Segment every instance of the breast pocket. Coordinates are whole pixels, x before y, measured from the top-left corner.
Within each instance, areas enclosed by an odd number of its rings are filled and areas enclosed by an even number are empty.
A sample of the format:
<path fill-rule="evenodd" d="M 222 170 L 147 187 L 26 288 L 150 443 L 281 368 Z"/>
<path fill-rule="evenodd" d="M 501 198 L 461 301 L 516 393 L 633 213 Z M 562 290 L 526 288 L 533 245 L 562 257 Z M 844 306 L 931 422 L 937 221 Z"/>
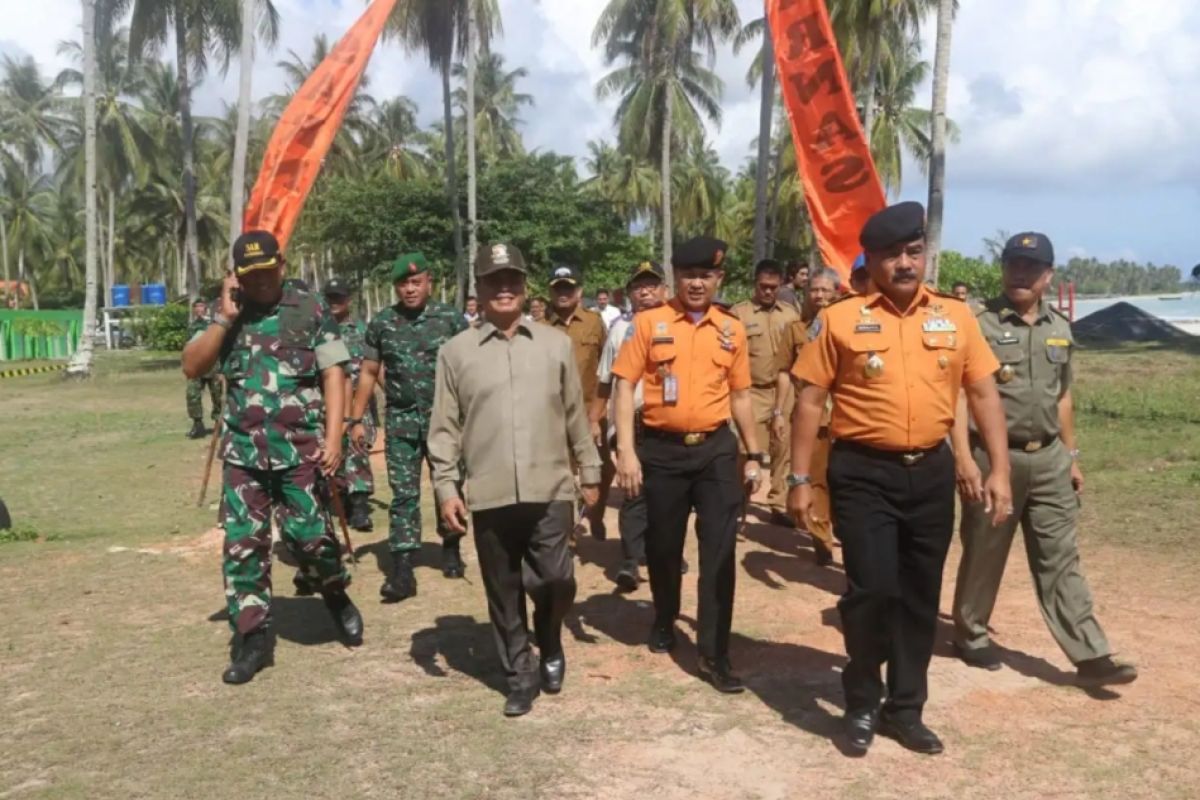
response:
<path fill-rule="evenodd" d="M 278 356 L 281 375 L 288 375 L 301 379 L 314 379 L 317 372 L 316 355 L 306 331 L 289 330 L 280 335 Z"/>
<path fill-rule="evenodd" d="M 720 386 L 727 382 L 729 377 L 729 373 L 733 362 L 733 352 L 718 347 L 713 353 L 712 358 L 714 368 L 710 382 L 714 386 Z"/>
<path fill-rule="evenodd" d="M 959 344 L 959 334 L 955 331 L 949 332 L 922 332 L 922 344 L 928 360 L 932 362 L 930 368 L 936 381 L 948 380 L 952 375 L 961 374 L 961 358 Z"/>
<path fill-rule="evenodd" d="M 1024 372 L 1022 368 L 1026 352 L 1022 344 L 1017 341 L 1010 341 L 1000 340 L 993 343 L 992 349 L 1001 365 L 995 375 L 997 383 L 1003 385 L 1017 381 Z"/>
<path fill-rule="evenodd" d="M 841 369 L 848 380 L 856 384 L 884 384 L 892 382 L 900 369 L 898 358 L 894 358 L 888 343 L 863 336 L 852 338 L 847 345 L 849 360 Z"/>

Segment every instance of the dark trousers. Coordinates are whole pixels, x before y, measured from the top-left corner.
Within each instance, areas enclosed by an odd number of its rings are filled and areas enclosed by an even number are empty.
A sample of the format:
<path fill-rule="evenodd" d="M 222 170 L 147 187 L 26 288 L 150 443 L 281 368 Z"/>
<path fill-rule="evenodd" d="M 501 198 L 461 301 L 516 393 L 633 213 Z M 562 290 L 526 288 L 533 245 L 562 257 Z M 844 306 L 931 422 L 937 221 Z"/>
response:
<path fill-rule="evenodd" d="M 944 444 L 908 467 L 894 455 L 836 442 L 830 457 L 828 473 L 835 533 L 842 544 L 848 587 L 839 604 L 848 662 L 842 675 L 847 711 L 877 708 L 883 697 L 880 666 L 887 661 L 887 712 L 901 719 L 919 719 L 927 696 L 927 671 L 933 650 L 945 558 L 951 540 L 954 516 L 955 471 L 951 449 Z"/>
<path fill-rule="evenodd" d="M 534 609 L 534 637 L 542 657 L 554 657 L 562 652 L 561 632 L 563 621 L 574 600 L 576 590 L 572 556 L 568 546 L 568 535 L 573 526 L 571 502 L 560 501 L 548 503 L 523 503 L 478 512 L 473 515 L 474 537 L 498 653 L 511 688 L 531 688 L 538 685 L 538 659 L 532 651 L 527 618 L 526 595 L 532 600 Z"/>
<path fill-rule="evenodd" d="M 727 655 L 732 618 L 736 572 L 735 551 L 738 519 L 743 503 L 743 490 L 737 474 L 738 454 L 735 434 L 726 426 L 697 446 L 647 437 L 637 446 L 643 472 L 648 523 L 645 542 L 648 569 L 657 625 L 672 625 L 679 614 L 682 556 L 689 513 L 696 511 L 700 561 L 698 585 L 698 649 L 702 657 L 717 659 Z"/>
<path fill-rule="evenodd" d="M 646 557 L 646 532 L 648 524 L 645 493 L 634 496 L 625 495 L 619 510 L 619 529 L 624 560 L 642 563 Z"/>

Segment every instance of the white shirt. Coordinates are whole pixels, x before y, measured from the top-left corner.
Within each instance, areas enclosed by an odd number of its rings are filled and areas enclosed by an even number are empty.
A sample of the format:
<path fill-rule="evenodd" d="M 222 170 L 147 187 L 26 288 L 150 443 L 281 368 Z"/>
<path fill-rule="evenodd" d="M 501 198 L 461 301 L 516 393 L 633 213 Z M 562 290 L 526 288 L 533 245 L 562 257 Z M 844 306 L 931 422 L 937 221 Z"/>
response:
<path fill-rule="evenodd" d="M 607 329 L 611 329 L 616 321 L 622 318 L 622 312 L 613 305 L 609 304 L 602 310 L 597 308 L 597 312 L 601 315 Z"/>
<path fill-rule="evenodd" d="M 597 369 L 599 383 L 613 384 L 612 369 L 624 342 L 633 337 L 633 314 L 619 314 L 610 328 L 609 333 L 602 350 Z M 608 408 L 609 438 L 615 438 L 615 396 L 609 400 Z M 643 392 L 642 381 L 636 383 L 634 395 L 635 403 L 635 411 L 641 411 L 643 404 Z"/>

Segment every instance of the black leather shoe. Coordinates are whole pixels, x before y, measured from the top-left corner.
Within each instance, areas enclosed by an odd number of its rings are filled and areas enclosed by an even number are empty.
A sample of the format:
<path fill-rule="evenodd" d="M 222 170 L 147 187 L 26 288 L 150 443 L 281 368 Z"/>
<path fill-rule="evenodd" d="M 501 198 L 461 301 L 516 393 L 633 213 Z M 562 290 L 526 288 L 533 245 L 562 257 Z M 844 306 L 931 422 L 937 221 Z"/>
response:
<path fill-rule="evenodd" d="M 672 651 L 676 645 L 676 638 L 673 624 L 669 625 L 663 625 L 655 624 L 651 631 L 648 644 L 650 651 L 654 653 L 666 653 Z"/>
<path fill-rule="evenodd" d="M 789 529 L 795 529 L 797 526 L 794 517 L 785 511 L 779 510 L 774 510 L 771 515 L 769 521 L 772 525 Z"/>
<path fill-rule="evenodd" d="M 393 561 L 391 574 L 381 587 L 380 594 L 385 602 L 399 602 L 417 595 L 417 583 L 412 565 L 412 555 L 408 552 L 393 553 Z"/>
<path fill-rule="evenodd" d="M 231 662 L 222 675 L 224 683 L 237 685 L 248 683 L 260 670 L 274 665 L 274 639 L 269 631 L 260 629 L 245 635 L 239 645 L 235 647 L 235 651 Z"/>
<path fill-rule="evenodd" d="M 822 541 L 814 537 L 812 541 L 814 550 L 814 558 L 815 562 L 818 567 L 825 567 L 831 565 L 834 561 L 834 555 L 832 550 Z"/>
<path fill-rule="evenodd" d="M 1133 665 L 1115 661 L 1109 656 L 1081 661 L 1077 666 L 1076 685 L 1086 688 L 1097 688 L 1107 686 L 1129 684 L 1136 680 L 1138 676 L 1137 669 Z"/>
<path fill-rule="evenodd" d="M 954 649 L 959 658 L 968 666 L 989 671 L 999 671 L 1002 667 L 1002 662 L 999 654 L 993 646 L 989 645 L 977 648 L 968 648 L 955 644 Z"/>
<path fill-rule="evenodd" d="M 599 541 L 603 541 L 607 539 L 607 528 L 602 515 L 598 515 L 591 520 L 590 525 L 591 537 Z"/>
<path fill-rule="evenodd" d="M 349 646 L 360 646 L 363 642 L 363 620 L 360 613 L 343 589 L 324 592 L 323 599 L 326 606 L 329 611 L 343 643 Z"/>
<path fill-rule="evenodd" d="M 318 586 L 315 582 L 306 576 L 303 572 L 298 570 L 294 575 L 292 580 L 295 590 L 295 595 L 302 597 L 311 596 L 316 593 Z"/>
<path fill-rule="evenodd" d="M 624 561 L 616 577 L 616 582 L 619 589 L 624 592 L 631 592 L 636 591 L 640 584 L 641 580 L 638 567 L 636 560 L 631 560 Z"/>
<path fill-rule="evenodd" d="M 543 690 L 549 694 L 558 694 L 562 689 L 565 673 L 565 655 L 561 653 L 551 658 L 543 658 L 540 665 L 540 670 Z"/>
<path fill-rule="evenodd" d="M 742 693 L 745 689 L 745 685 L 740 678 L 732 673 L 729 658 L 711 659 L 701 657 L 698 662 L 697 668 L 700 677 L 711 685 L 721 693 L 732 694 Z"/>
<path fill-rule="evenodd" d="M 854 711 L 847 711 L 844 716 L 843 721 L 844 734 L 847 746 L 852 754 L 865 755 L 871 746 L 879 723 L 879 711 L 875 709 Z"/>
<path fill-rule="evenodd" d="M 535 687 L 512 690 L 507 697 L 503 712 L 506 717 L 516 717 L 524 715 L 530 712 L 534 701 L 539 694 L 539 690 Z"/>
<path fill-rule="evenodd" d="M 207 433 L 201 420 L 199 419 L 195 419 L 191 428 L 187 434 L 187 438 L 194 440 L 204 438 Z"/>
<path fill-rule="evenodd" d="M 932 755 L 943 753 L 944 746 L 938 736 L 920 721 L 899 721 L 886 714 L 881 714 L 879 721 L 879 733 L 893 739 L 907 749 L 918 753 Z"/>
<path fill-rule="evenodd" d="M 465 566 L 462 560 L 460 547 L 457 541 L 453 544 L 443 544 L 442 557 L 442 572 L 444 577 L 452 579 L 463 578 L 465 574 Z"/>

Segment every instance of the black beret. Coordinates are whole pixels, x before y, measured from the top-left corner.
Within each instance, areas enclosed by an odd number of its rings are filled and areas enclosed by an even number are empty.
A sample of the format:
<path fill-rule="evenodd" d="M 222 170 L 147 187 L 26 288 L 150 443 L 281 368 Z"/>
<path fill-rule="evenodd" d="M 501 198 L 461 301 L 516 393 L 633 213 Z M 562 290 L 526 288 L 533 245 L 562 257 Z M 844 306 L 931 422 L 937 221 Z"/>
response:
<path fill-rule="evenodd" d="M 925 209 L 919 202 L 909 201 L 890 206 L 871 216 L 863 226 L 858 240 L 866 252 L 875 252 L 887 249 L 899 243 L 905 243 L 923 238 L 925 233 Z"/>
<path fill-rule="evenodd" d="M 1037 262 L 1052 266 L 1054 262 L 1054 250 L 1051 242 L 1045 235 L 1035 232 L 1024 232 L 1010 238 L 1003 249 L 1001 260 L 1006 263 L 1017 258 L 1027 258 Z"/>
<path fill-rule="evenodd" d="M 672 265 L 677 268 L 694 267 L 721 268 L 728 246 L 726 242 L 715 238 L 700 236 L 687 241 L 677 247 L 672 254 Z"/>

